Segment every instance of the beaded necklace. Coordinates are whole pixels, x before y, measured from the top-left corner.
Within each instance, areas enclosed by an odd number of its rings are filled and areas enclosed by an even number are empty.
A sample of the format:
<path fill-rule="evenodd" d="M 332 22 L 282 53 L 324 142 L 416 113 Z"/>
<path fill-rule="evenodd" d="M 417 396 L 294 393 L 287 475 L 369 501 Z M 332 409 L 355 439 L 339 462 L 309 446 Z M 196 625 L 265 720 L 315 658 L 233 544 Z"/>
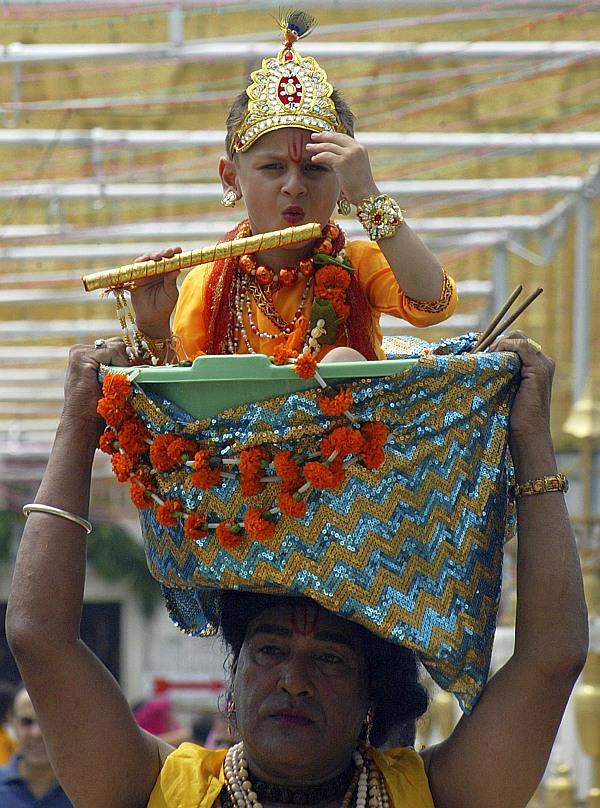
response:
<path fill-rule="evenodd" d="M 226 341 L 228 353 L 236 353 L 241 339 L 244 343 L 248 353 L 255 353 L 247 332 L 244 317 L 245 311 L 252 334 L 262 339 L 273 340 L 292 333 L 298 319 L 302 315 L 308 295 L 312 288 L 315 266 L 312 257 L 299 260 L 296 266 L 282 267 L 277 274 L 267 265 L 259 265 L 254 255 L 244 254 L 238 259 L 233 292 L 233 302 L 234 315 L 229 328 Z M 304 286 L 299 304 L 290 321 L 286 321 L 274 305 L 273 294 L 281 288 L 290 287 L 297 283 L 300 279 L 304 279 Z M 323 238 L 314 244 L 313 254 L 326 252 L 335 257 L 343 245 L 339 229 L 334 225 L 326 225 L 323 231 Z M 252 310 L 252 300 L 278 331 L 272 332 L 261 331 L 256 324 Z M 335 250 L 333 243 L 334 238 L 342 242 Z M 250 226 L 246 224 L 243 236 L 246 230 L 250 233 Z"/>
<path fill-rule="evenodd" d="M 295 805 L 315 805 L 340 797 L 345 784 L 347 784 L 340 808 L 350 808 L 354 804 L 355 808 L 389 808 L 389 801 L 383 777 L 366 752 L 355 749 L 352 754 L 354 772 L 348 771 L 324 784 L 299 788 L 281 787 L 263 783 L 251 783 L 249 769 L 242 742 L 230 748 L 225 756 L 224 767 L 226 789 L 221 797 L 221 808 L 263 808 L 262 800 L 269 803 Z"/>

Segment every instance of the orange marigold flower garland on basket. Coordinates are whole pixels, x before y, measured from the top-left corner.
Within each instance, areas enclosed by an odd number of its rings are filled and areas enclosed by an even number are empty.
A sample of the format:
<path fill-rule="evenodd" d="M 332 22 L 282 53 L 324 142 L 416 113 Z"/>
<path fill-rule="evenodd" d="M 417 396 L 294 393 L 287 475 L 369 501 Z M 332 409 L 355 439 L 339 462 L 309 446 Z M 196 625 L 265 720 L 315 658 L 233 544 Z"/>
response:
<path fill-rule="evenodd" d="M 352 392 L 347 388 L 340 388 L 334 396 L 329 396 L 321 394 L 318 399 L 318 404 L 323 414 L 330 417 L 339 416 L 348 410 L 352 406 L 353 400 Z"/>
<path fill-rule="evenodd" d="M 294 367 L 294 371 L 300 378 L 307 379 L 311 378 L 314 376 L 317 369 L 317 363 L 315 358 L 309 354 L 301 354 L 296 361 Z"/>
<path fill-rule="evenodd" d="M 241 451 L 240 456 L 239 469 L 240 473 L 242 494 L 245 496 L 252 496 L 259 493 L 263 487 L 261 480 L 270 461 L 270 454 L 266 447 L 252 447 Z"/>
<path fill-rule="evenodd" d="M 220 465 L 214 466 L 210 465 L 211 455 L 207 450 L 198 450 L 194 456 L 193 465 L 194 471 L 191 477 L 191 481 L 194 486 L 205 490 L 209 489 L 218 484 L 222 481 Z"/>
<path fill-rule="evenodd" d="M 130 496 L 131 500 L 136 507 L 141 510 L 153 507 L 154 501 L 149 490 L 138 480 L 134 479 L 131 483 L 130 488 Z"/>
<path fill-rule="evenodd" d="M 142 422 L 137 418 L 131 418 L 118 430 L 118 443 L 120 448 L 131 457 L 136 459 L 142 455 L 148 450 L 150 441 L 150 432 Z"/>
<path fill-rule="evenodd" d="M 241 543 L 243 539 L 243 535 L 239 526 L 222 522 L 217 525 L 216 532 L 216 537 L 220 545 L 225 549 L 233 549 Z"/>
<path fill-rule="evenodd" d="M 297 351 L 290 348 L 284 344 L 276 346 L 271 357 L 272 362 L 277 365 L 287 365 L 290 359 L 294 359 L 297 355 Z"/>
<path fill-rule="evenodd" d="M 111 457 L 111 463 L 113 471 L 119 482 L 125 482 L 129 480 L 134 468 L 134 462 L 132 458 L 126 454 L 118 452 L 113 454 Z"/>
<path fill-rule="evenodd" d="M 306 481 L 310 483 L 314 488 L 321 489 L 333 489 L 339 487 L 343 482 L 345 478 L 345 470 L 341 458 L 337 458 L 330 462 L 309 461 L 304 466 L 304 474 Z"/>
<path fill-rule="evenodd" d="M 377 421 L 372 421 L 361 425 L 360 430 L 364 440 L 364 445 L 360 452 L 360 456 L 363 463 L 366 467 L 372 469 L 380 467 L 385 462 L 385 454 L 383 448 L 386 442 L 389 431 L 386 425 Z"/>
<path fill-rule="evenodd" d="M 343 426 L 335 429 L 321 440 L 320 445 L 321 454 L 326 459 L 336 450 L 340 456 L 359 454 L 363 446 L 364 440 L 360 431 L 352 428 Z"/>
<path fill-rule="evenodd" d="M 280 510 L 283 515 L 296 518 L 300 518 L 306 514 L 306 502 L 301 495 L 283 491 L 281 491 L 278 496 L 278 505 Z"/>
<path fill-rule="evenodd" d="M 250 508 L 248 510 L 244 518 L 244 527 L 249 536 L 254 539 L 261 541 L 272 540 L 275 534 L 276 524 L 272 521 L 264 518 L 260 511 L 256 508 Z"/>
<path fill-rule="evenodd" d="M 197 445 L 194 441 L 178 436 L 167 445 L 167 455 L 178 465 L 185 463 L 193 458 L 197 450 Z"/>
<path fill-rule="evenodd" d="M 104 378 L 102 388 L 104 397 L 123 404 L 127 398 L 128 399 L 132 392 L 131 381 L 125 374 L 119 373 L 107 373 Z"/>
<path fill-rule="evenodd" d="M 281 491 L 285 493 L 291 493 L 297 490 L 304 482 L 302 471 L 298 464 L 294 459 L 293 452 L 286 450 L 280 450 L 275 454 L 273 462 L 276 474 L 281 478 Z"/>
<path fill-rule="evenodd" d="M 156 435 L 150 447 L 150 462 L 155 470 L 161 472 L 168 471 L 174 468 L 177 463 L 169 454 L 168 451 L 170 444 L 179 437 L 171 433 L 162 434 Z"/>
<path fill-rule="evenodd" d="M 168 499 L 161 504 L 157 506 L 155 513 L 157 521 L 162 525 L 166 527 L 177 527 L 179 517 L 183 509 L 181 504 L 178 500 Z"/>
<path fill-rule="evenodd" d="M 194 539 L 202 538 L 208 535 L 208 530 L 205 519 L 203 519 L 198 513 L 189 513 L 185 519 L 184 524 L 184 533 L 187 538 Z"/>
<path fill-rule="evenodd" d="M 124 423 L 136 414 L 128 401 L 123 402 L 104 397 L 99 400 L 97 406 L 97 412 L 103 418 L 107 425 L 119 429 Z"/>
<path fill-rule="evenodd" d="M 117 434 L 113 428 L 109 427 L 102 434 L 99 439 L 98 448 L 103 452 L 110 455 L 114 454 L 119 451 L 119 446 Z"/>
<path fill-rule="evenodd" d="M 136 414 L 127 400 L 132 391 L 130 379 L 123 374 L 113 374 L 107 373 L 103 381 L 103 397 L 98 401 L 97 411 L 109 426 L 118 428 Z"/>

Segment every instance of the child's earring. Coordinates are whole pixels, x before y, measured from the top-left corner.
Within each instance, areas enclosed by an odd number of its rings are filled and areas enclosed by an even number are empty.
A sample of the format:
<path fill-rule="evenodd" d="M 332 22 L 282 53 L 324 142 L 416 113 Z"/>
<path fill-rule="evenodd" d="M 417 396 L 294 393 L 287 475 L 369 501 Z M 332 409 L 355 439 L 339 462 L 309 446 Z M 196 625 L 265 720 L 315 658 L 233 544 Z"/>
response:
<path fill-rule="evenodd" d="M 234 208 L 236 203 L 238 200 L 237 193 L 233 189 L 229 189 L 224 195 L 220 203 L 225 207 L 230 208 Z"/>
<path fill-rule="evenodd" d="M 337 210 L 340 215 L 350 215 L 352 211 L 351 205 L 347 198 L 342 194 L 339 199 L 337 205 Z"/>

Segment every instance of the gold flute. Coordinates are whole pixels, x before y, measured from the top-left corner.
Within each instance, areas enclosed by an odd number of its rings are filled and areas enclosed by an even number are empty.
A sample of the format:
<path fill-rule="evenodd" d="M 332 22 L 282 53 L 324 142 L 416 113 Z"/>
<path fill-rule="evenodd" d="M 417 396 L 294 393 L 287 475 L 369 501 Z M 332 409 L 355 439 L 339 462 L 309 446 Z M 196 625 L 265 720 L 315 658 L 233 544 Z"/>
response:
<path fill-rule="evenodd" d="M 82 277 L 82 281 L 86 291 L 101 289 L 122 287 L 135 281 L 161 275 L 171 271 L 187 269 L 191 267 L 221 259 L 275 248 L 320 237 L 322 229 L 319 223 L 309 223 L 279 230 L 224 242 L 200 249 L 178 254 L 170 258 L 164 258 L 158 261 L 150 260 L 122 266 L 116 269 L 99 271 Z"/>

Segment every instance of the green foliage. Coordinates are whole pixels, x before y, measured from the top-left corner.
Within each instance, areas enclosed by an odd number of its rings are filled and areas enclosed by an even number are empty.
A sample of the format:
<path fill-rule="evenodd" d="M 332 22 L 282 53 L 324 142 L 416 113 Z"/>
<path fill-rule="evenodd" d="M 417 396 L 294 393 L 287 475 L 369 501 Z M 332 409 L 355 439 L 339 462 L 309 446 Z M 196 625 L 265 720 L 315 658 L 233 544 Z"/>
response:
<path fill-rule="evenodd" d="M 93 534 L 88 542 L 88 560 L 100 577 L 109 581 L 117 581 L 124 580 L 138 599 L 144 614 L 149 617 L 160 600 L 160 589 L 157 583 L 149 573 L 143 548 L 127 531 L 115 524 L 101 523 L 94 526 Z M 12 549 L 16 525 L 22 521 L 21 513 L 11 510 L 0 510 L 0 563 L 9 563 L 12 559 Z"/>
<path fill-rule="evenodd" d="M 148 570 L 144 551 L 141 545 L 135 541 L 127 531 L 115 524 L 101 523 L 95 525 L 93 533 L 88 543 L 88 560 L 100 577 L 110 581 L 124 580 L 138 598 L 145 616 L 150 616 L 160 599 L 160 589 L 157 583 L 151 576 Z"/>
<path fill-rule="evenodd" d="M 0 510 L 0 563 L 10 561 L 15 526 L 20 517 L 16 512 L 9 510 Z"/>
<path fill-rule="evenodd" d="M 320 319 L 325 322 L 324 327 L 327 332 L 318 339 L 321 344 L 334 344 L 337 337 L 337 316 L 332 304 L 329 300 L 315 297 L 311 309 L 309 330 L 312 331 Z"/>

